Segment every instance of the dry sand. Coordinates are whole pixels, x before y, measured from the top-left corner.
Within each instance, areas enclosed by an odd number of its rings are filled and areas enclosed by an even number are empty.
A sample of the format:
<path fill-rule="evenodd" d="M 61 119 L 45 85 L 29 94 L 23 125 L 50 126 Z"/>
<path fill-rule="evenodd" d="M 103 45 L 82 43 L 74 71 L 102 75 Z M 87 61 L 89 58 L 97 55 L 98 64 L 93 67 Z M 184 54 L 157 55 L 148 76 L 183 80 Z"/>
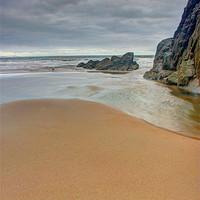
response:
<path fill-rule="evenodd" d="M 200 196 L 200 141 L 182 136 L 173 133 L 151 125 L 114 109 L 98 103 L 76 100 L 60 100 L 51 99 L 47 100 L 27 100 L 3 104 L 1 110 L 1 200 L 55 200 L 59 199 L 68 200 L 198 200 Z"/>

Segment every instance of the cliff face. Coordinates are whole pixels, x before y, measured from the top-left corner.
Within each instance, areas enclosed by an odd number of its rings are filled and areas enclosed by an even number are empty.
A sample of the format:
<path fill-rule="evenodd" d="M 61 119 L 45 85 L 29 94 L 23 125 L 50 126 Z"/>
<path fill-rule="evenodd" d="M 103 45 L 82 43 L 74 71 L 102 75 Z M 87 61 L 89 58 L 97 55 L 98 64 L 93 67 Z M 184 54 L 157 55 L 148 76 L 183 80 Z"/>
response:
<path fill-rule="evenodd" d="M 174 84 L 178 86 L 186 86 L 195 79 L 198 79 L 200 86 L 200 24 L 200 0 L 189 0 L 187 5 L 182 16 L 182 19 L 177 29 L 174 34 L 173 38 L 166 39 L 160 42 L 158 45 L 154 61 L 154 65 L 152 69 L 144 74 L 144 78 L 153 80 L 157 80 L 162 79 L 167 77 L 166 82 L 168 84 Z"/>

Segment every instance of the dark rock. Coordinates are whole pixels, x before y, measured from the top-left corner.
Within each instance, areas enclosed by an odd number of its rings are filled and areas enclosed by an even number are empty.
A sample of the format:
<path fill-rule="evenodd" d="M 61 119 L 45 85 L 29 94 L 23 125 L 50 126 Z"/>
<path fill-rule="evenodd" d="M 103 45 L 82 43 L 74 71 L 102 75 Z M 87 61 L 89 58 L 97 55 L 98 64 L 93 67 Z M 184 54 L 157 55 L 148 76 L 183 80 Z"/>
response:
<path fill-rule="evenodd" d="M 168 38 L 168 39 L 163 40 L 158 44 L 156 54 L 154 61 L 154 64 L 153 69 L 152 69 L 144 74 L 144 78 L 146 79 L 155 80 L 159 80 L 163 78 L 164 78 L 169 75 L 167 71 L 167 73 L 163 73 L 166 72 L 163 70 L 173 70 L 173 68 L 171 66 L 171 55 L 172 51 L 171 49 L 173 45 L 174 41 L 172 38 Z"/>
<path fill-rule="evenodd" d="M 124 71 L 128 71 L 129 65 L 126 63 L 122 64 L 124 63 L 121 63 L 121 59 L 120 61 L 114 62 L 110 69 L 111 70 L 117 70 Z"/>
<path fill-rule="evenodd" d="M 89 62 L 83 66 L 83 68 L 88 69 L 94 69 L 96 66 L 100 61 L 95 61 L 89 60 L 91 61 L 87 61 Z"/>
<path fill-rule="evenodd" d="M 168 76 L 172 73 L 173 73 L 173 69 L 171 66 L 171 49 L 174 42 L 175 41 L 171 38 L 169 38 L 164 40 L 163 40 L 158 44 L 156 54 L 154 61 L 154 64 L 153 69 L 145 73 L 143 77 L 146 79 L 155 80 L 160 80 Z"/>
<path fill-rule="evenodd" d="M 162 79 L 167 77 L 175 71 L 167 70 L 163 70 L 157 71 L 152 70 L 145 72 L 145 73 L 143 77 L 146 79 L 153 80 L 162 80 Z"/>
<path fill-rule="evenodd" d="M 112 65 L 112 61 L 108 58 L 106 58 L 104 59 L 97 64 L 96 67 L 97 70 L 108 70 Z"/>
<path fill-rule="evenodd" d="M 197 77 L 199 80 L 199 86 L 200 84 L 200 0 L 189 0 L 187 5 L 182 16 L 182 19 L 177 29 L 174 34 L 174 37 L 161 41 L 158 45 L 154 61 L 154 64 L 152 69 L 144 74 L 144 78 L 150 79 L 154 79 L 159 77 L 160 72 L 163 70 L 173 70 L 178 72 L 174 73 L 169 76 L 166 82 L 167 84 L 171 84 L 172 82 L 178 86 L 187 86 L 191 80 Z M 175 73 L 177 77 L 178 76 L 175 82 Z"/>
<path fill-rule="evenodd" d="M 158 80 L 157 75 L 159 73 L 152 71 L 154 70 L 149 70 L 151 71 L 146 71 L 144 75 L 143 74 L 143 78 L 150 80 Z"/>
<path fill-rule="evenodd" d="M 187 5 L 182 16 L 181 22 L 180 23 L 177 29 L 174 34 L 175 43 L 174 44 L 172 50 L 173 59 L 172 60 L 172 64 L 175 66 L 179 65 L 181 62 L 184 51 L 188 48 L 189 39 L 190 39 L 196 28 L 196 24 L 198 19 L 200 16 L 200 1 L 198 0 L 189 0 Z"/>
<path fill-rule="evenodd" d="M 136 63 L 136 61 L 131 65 L 129 66 L 127 70 L 130 71 L 139 69 L 139 64 Z"/>
<path fill-rule="evenodd" d="M 80 63 L 75 67 L 84 67 L 86 64 L 84 62 L 82 62 Z"/>
<path fill-rule="evenodd" d="M 135 70 L 139 68 L 139 66 L 136 62 L 135 60 L 133 63 L 134 54 L 131 52 L 127 52 L 129 53 L 124 54 L 120 60 L 113 61 L 113 64 L 111 68 L 109 69 L 112 70 L 128 71 L 130 71 Z"/>
<path fill-rule="evenodd" d="M 136 61 L 133 61 L 134 56 L 135 55 L 131 52 L 124 54 L 121 58 L 116 56 L 112 56 L 111 60 L 108 58 L 106 58 L 101 61 L 94 61 L 90 60 L 87 64 L 81 63 L 76 66 L 79 67 L 84 66 L 82 67 L 88 69 L 105 70 L 113 70 L 126 71 L 130 71 L 135 70 L 139 68 L 139 66 Z"/>
<path fill-rule="evenodd" d="M 137 64 L 130 64 L 126 63 L 122 64 L 121 62 L 116 62 L 112 64 L 114 65 L 109 69 L 111 70 L 115 70 L 126 71 L 130 71 L 135 70 L 139 68 L 139 65 Z"/>
<path fill-rule="evenodd" d="M 129 52 L 125 54 L 124 54 L 121 59 L 121 63 L 125 63 L 132 64 L 133 62 L 134 55 L 133 52 Z"/>
<path fill-rule="evenodd" d="M 172 51 L 171 49 L 173 45 L 174 41 L 172 38 L 167 38 L 169 39 L 162 40 L 158 45 L 155 58 L 154 61 L 154 67 L 153 65 L 154 71 L 157 70 L 165 69 L 166 70 L 171 70 L 172 66 L 171 68 L 170 58 Z"/>
<path fill-rule="evenodd" d="M 112 62 L 115 62 L 121 60 L 121 58 L 117 56 L 112 56 L 111 59 Z"/>

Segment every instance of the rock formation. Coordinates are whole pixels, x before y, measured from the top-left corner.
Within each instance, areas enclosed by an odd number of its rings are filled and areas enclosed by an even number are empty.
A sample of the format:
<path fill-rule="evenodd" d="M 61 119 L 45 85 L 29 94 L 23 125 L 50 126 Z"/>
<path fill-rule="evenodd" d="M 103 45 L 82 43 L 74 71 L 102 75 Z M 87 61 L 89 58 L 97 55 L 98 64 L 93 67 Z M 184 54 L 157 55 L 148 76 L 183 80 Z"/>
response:
<path fill-rule="evenodd" d="M 101 61 L 93 61 L 91 60 L 87 62 L 89 63 L 80 63 L 76 66 L 78 67 L 82 67 L 86 69 L 106 70 L 113 70 L 126 71 L 130 71 L 135 70 L 139 68 L 139 66 L 136 61 L 133 61 L 134 55 L 132 52 L 128 52 L 121 57 L 114 56 L 113 55 L 111 59 L 107 58 L 106 58 Z"/>
<path fill-rule="evenodd" d="M 198 79 L 200 86 L 200 0 L 189 0 L 187 5 L 182 16 L 182 19 L 177 29 L 174 34 L 173 38 L 166 39 L 162 41 L 158 44 L 153 67 L 152 69 L 144 74 L 144 78 L 154 80 L 158 80 L 166 78 L 166 84 L 173 84 L 178 86 L 178 87 L 182 86 L 186 86 L 190 84 L 194 79 Z"/>

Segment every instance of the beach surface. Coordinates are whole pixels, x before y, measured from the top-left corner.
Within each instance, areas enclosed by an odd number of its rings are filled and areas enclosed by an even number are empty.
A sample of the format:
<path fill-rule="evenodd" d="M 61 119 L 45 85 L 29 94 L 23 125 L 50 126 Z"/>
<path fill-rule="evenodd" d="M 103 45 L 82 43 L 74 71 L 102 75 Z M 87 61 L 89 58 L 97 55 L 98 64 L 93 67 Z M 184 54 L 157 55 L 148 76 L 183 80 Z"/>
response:
<path fill-rule="evenodd" d="M 135 200 L 189 200 L 197 200 L 200 196 L 200 141 L 198 140 L 176 134 L 149 124 L 112 108 L 102 104 L 74 99 L 69 100 L 55 99 L 42 99 L 38 100 L 24 100 L 8 103 L 1 104 L 1 200 L 22 200 L 26 199 L 33 200 L 61 200 Z"/>

